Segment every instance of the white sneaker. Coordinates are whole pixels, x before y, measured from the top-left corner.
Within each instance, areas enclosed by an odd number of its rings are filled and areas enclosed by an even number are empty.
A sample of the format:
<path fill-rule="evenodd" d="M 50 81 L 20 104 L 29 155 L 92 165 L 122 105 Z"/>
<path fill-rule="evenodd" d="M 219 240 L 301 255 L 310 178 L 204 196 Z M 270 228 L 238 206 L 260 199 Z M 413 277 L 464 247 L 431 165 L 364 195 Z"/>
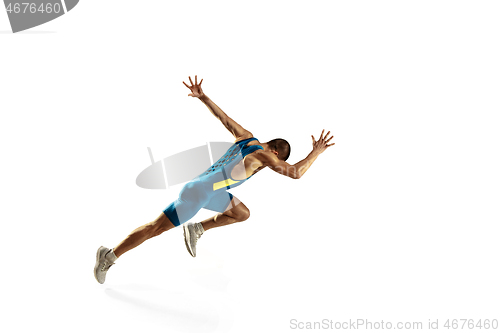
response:
<path fill-rule="evenodd" d="M 97 251 L 96 259 L 96 263 L 94 269 L 94 275 L 97 281 L 101 284 L 103 284 L 105 280 L 106 274 L 109 269 L 114 263 L 117 258 L 112 250 L 102 246 Z"/>
<path fill-rule="evenodd" d="M 199 223 L 195 223 L 193 224 L 185 224 L 183 225 L 184 235 L 186 247 L 191 256 L 196 257 L 196 245 L 199 238 L 200 238 L 204 231 L 203 226 Z"/>

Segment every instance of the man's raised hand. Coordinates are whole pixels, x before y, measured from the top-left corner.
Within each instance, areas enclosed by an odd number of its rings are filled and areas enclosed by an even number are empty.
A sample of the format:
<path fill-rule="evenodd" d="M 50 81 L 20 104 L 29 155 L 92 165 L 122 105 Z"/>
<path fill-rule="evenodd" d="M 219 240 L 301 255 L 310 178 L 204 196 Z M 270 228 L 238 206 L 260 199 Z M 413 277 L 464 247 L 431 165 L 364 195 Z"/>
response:
<path fill-rule="evenodd" d="M 327 139 L 327 138 L 330 133 L 330 131 L 323 137 L 324 132 L 324 128 L 323 130 L 320 137 L 317 141 L 315 140 L 313 135 L 312 134 L 313 146 L 313 150 L 318 151 L 316 152 L 321 153 L 325 151 L 326 149 L 327 148 L 334 145 L 336 143 L 328 144 L 328 142 L 333 138 L 333 134 L 330 138 Z"/>
<path fill-rule="evenodd" d="M 183 80 L 184 85 L 188 88 L 189 88 L 191 92 L 192 93 L 187 96 L 198 97 L 202 97 L 204 94 L 201 88 L 201 84 L 203 80 L 203 78 L 198 84 L 197 81 L 197 75 L 195 75 L 195 83 L 192 82 L 191 77 L 189 77 L 189 80 L 191 84 L 191 86 L 188 86 Z"/>

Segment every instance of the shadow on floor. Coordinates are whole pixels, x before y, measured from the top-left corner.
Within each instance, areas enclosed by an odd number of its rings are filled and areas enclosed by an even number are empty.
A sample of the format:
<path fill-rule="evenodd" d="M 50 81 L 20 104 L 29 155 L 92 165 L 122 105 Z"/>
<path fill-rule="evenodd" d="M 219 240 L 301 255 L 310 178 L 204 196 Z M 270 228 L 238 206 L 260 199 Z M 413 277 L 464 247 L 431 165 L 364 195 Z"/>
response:
<path fill-rule="evenodd" d="M 186 293 L 174 292 L 170 292 L 150 286 L 134 285 L 126 285 L 105 289 L 105 294 L 111 298 L 139 309 L 148 316 L 152 316 L 154 321 L 159 322 L 167 328 L 174 329 L 184 332 L 212 332 L 217 329 L 219 322 L 219 316 L 214 306 L 203 301 L 203 299 L 193 297 Z"/>

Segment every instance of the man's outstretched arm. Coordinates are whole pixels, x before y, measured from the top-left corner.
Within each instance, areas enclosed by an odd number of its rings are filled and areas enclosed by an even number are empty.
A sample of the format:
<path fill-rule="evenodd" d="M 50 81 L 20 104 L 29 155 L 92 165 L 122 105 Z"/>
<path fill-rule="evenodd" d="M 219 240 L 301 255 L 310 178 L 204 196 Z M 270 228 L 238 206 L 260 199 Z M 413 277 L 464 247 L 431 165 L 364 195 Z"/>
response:
<path fill-rule="evenodd" d="M 185 86 L 191 90 L 191 94 L 189 96 L 195 97 L 201 100 L 208 108 L 215 117 L 220 120 L 225 127 L 232 133 L 236 140 L 234 141 L 238 141 L 253 137 L 252 133 L 245 129 L 221 110 L 209 97 L 204 94 L 201 88 L 201 84 L 203 79 L 197 84 L 197 76 L 195 76 L 195 82 L 194 85 L 190 77 L 189 78 L 191 85 L 192 86 L 188 86 L 185 82 L 183 82 Z"/>
<path fill-rule="evenodd" d="M 330 133 L 330 130 L 323 138 L 324 130 L 323 130 L 319 139 L 316 141 L 312 135 L 313 144 L 313 148 L 311 152 L 306 158 L 295 164 L 291 165 L 284 161 L 277 158 L 277 156 L 269 154 L 268 159 L 266 164 L 274 171 L 286 176 L 290 177 L 294 179 L 298 179 L 302 177 L 319 155 L 325 151 L 329 147 L 336 143 L 328 144 L 328 142 L 334 137 L 327 138 Z"/>

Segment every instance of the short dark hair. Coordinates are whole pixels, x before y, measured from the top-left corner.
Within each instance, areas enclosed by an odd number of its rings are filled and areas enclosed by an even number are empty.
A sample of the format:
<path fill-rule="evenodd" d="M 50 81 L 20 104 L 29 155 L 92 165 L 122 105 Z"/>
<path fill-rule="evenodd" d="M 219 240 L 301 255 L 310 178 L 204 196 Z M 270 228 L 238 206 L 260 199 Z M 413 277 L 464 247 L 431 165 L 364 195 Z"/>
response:
<path fill-rule="evenodd" d="M 286 140 L 278 138 L 279 139 L 274 139 L 268 142 L 268 145 L 271 150 L 274 150 L 278 152 L 278 158 L 281 160 L 286 161 L 290 155 L 290 151 L 291 151 L 290 145 Z"/>

